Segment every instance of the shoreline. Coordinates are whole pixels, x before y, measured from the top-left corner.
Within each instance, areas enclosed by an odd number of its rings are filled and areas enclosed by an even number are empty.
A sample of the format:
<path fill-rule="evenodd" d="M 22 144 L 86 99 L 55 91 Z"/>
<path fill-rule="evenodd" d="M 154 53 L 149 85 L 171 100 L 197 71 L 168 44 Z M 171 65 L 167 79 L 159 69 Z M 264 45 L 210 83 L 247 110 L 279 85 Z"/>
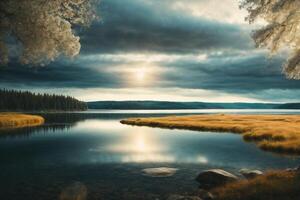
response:
<path fill-rule="evenodd" d="M 177 116 L 146 118 L 132 118 L 119 121 L 123 124 L 138 126 L 143 126 L 172 129 L 180 129 L 196 131 L 203 131 L 226 132 L 240 134 L 242 135 L 245 141 L 252 141 L 256 143 L 259 148 L 268 151 L 290 155 L 300 155 L 300 115 L 257 115 L 235 114 L 213 114 L 209 115 L 199 115 Z"/>
<path fill-rule="evenodd" d="M 211 190 L 210 192 L 215 195 L 213 199 L 220 200 L 260 200 L 264 199 L 281 200 L 295 200 L 299 198 L 300 193 L 298 188 L 300 181 L 300 175 L 298 170 L 291 171 L 283 170 L 277 171 L 270 171 L 262 175 L 256 177 L 252 179 L 242 179 L 235 182 L 229 183 Z"/>
<path fill-rule="evenodd" d="M 0 129 L 11 129 L 27 127 L 31 127 L 38 126 L 44 124 L 45 120 L 43 117 L 37 115 L 33 115 L 17 113 L 0 113 Z"/>

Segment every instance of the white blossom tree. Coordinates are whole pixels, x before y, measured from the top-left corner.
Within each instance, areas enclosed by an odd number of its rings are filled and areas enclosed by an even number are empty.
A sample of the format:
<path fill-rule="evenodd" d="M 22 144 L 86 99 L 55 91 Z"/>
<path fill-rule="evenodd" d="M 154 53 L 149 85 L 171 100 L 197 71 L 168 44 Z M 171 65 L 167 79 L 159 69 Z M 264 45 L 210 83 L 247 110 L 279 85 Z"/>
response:
<path fill-rule="evenodd" d="M 69 57 L 74 57 L 79 53 L 81 45 L 80 44 L 80 38 L 74 34 L 74 27 L 79 26 L 89 26 L 93 20 L 97 18 L 96 13 L 96 6 L 94 5 L 99 0 L 2 0 L 0 3 L 0 64 L 6 64 L 9 60 L 10 50 L 10 46 L 7 38 L 12 37 L 18 42 L 18 50 L 21 63 L 39 65 L 52 61 L 59 56 L 62 55 Z"/>
<path fill-rule="evenodd" d="M 276 53 L 279 49 L 290 48 L 290 58 L 286 62 L 283 68 L 283 70 L 288 78 L 293 79 L 300 79 L 300 0 L 241 0 L 241 8 L 245 8 L 249 13 L 249 16 L 245 19 L 251 23 L 255 21 L 260 18 L 265 20 L 268 24 L 266 26 L 256 31 L 253 35 L 253 37 L 258 47 L 266 47 L 271 50 L 271 53 Z"/>

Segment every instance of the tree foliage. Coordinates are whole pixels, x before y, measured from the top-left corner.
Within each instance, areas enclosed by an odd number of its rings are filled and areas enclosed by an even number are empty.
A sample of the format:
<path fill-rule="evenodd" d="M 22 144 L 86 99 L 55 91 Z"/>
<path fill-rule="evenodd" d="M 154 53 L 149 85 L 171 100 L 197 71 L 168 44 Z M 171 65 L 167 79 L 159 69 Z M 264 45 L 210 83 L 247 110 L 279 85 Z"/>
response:
<path fill-rule="evenodd" d="M 93 20 L 97 18 L 94 4 L 98 2 L 98 0 L 5 0 L 0 2 L 0 63 L 7 63 L 9 60 L 9 44 L 7 37 L 13 37 L 21 47 L 18 53 L 21 62 L 25 64 L 42 64 L 53 60 L 61 55 L 72 57 L 76 56 L 80 50 L 80 38 L 74 34 L 74 27 L 79 26 L 89 26 Z"/>
<path fill-rule="evenodd" d="M 300 79 L 300 0 L 241 0 L 241 7 L 247 9 L 249 15 L 246 19 L 251 23 L 260 18 L 264 19 L 267 23 L 266 26 L 256 31 L 253 35 L 253 37 L 258 47 L 266 47 L 270 49 L 271 53 L 275 53 L 279 50 L 287 47 L 291 49 L 290 57 L 284 65 L 283 70 L 288 78 L 295 79 Z"/>
<path fill-rule="evenodd" d="M 87 109 L 87 104 L 76 99 L 68 96 L 59 95 L 41 94 L 37 94 L 29 92 L 23 92 L 14 90 L 10 90 L 0 89 L 0 110 L 5 111 L 62 111 L 78 111 Z"/>

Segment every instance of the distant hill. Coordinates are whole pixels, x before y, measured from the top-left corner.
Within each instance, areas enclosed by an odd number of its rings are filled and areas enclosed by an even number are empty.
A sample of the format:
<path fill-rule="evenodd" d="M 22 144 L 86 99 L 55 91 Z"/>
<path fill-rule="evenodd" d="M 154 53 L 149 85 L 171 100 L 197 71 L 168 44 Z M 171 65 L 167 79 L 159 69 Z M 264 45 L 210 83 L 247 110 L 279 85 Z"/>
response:
<path fill-rule="evenodd" d="M 277 107 L 280 109 L 300 109 L 300 103 L 288 103 L 280 105 Z"/>
<path fill-rule="evenodd" d="M 87 102 L 88 108 L 91 109 L 109 109 L 132 110 L 141 110 L 143 109 L 148 110 L 152 110 L 181 109 L 288 109 L 290 104 L 283 104 L 261 103 L 219 103 L 197 102 L 180 102 L 158 101 L 97 101 L 95 102 Z M 297 107 L 291 109 L 300 109 L 300 106 Z"/>

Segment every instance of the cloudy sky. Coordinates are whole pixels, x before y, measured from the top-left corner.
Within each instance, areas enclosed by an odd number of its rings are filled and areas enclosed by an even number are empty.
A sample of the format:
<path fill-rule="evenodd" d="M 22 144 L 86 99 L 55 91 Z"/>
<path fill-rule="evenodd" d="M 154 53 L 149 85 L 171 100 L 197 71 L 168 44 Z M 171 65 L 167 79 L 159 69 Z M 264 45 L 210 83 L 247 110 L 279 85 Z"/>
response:
<path fill-rule="evenodd" d="M 72 95 L 82 100 L 88 101 L 97 100 L 158 100 L 181 101 L 239 102 L 292 102 L 299 101 L 300 95 L 300 81 L 287 80 L 281 72 L 281 66 L 285 58 L 283 54 L 269 59 L 266 50 L 256 50 L 250 37 L 251 31 L 261 24 L 249 25 L 243 21 L 246 13 L 238 9 L 238 0 L 103 0 L 98 10 L 103 20 L 93 24 L 90 29 L 77 32 L 81 37 L 82 49 L 80 55 L 72 60 L 62 58 L 48 66 L 35 68 L 14 63 L 10 63 L 7 67 L 0 69 L 0 83 L 2 88 L 27 89 L 39 92 L 62 93 Z"/>

